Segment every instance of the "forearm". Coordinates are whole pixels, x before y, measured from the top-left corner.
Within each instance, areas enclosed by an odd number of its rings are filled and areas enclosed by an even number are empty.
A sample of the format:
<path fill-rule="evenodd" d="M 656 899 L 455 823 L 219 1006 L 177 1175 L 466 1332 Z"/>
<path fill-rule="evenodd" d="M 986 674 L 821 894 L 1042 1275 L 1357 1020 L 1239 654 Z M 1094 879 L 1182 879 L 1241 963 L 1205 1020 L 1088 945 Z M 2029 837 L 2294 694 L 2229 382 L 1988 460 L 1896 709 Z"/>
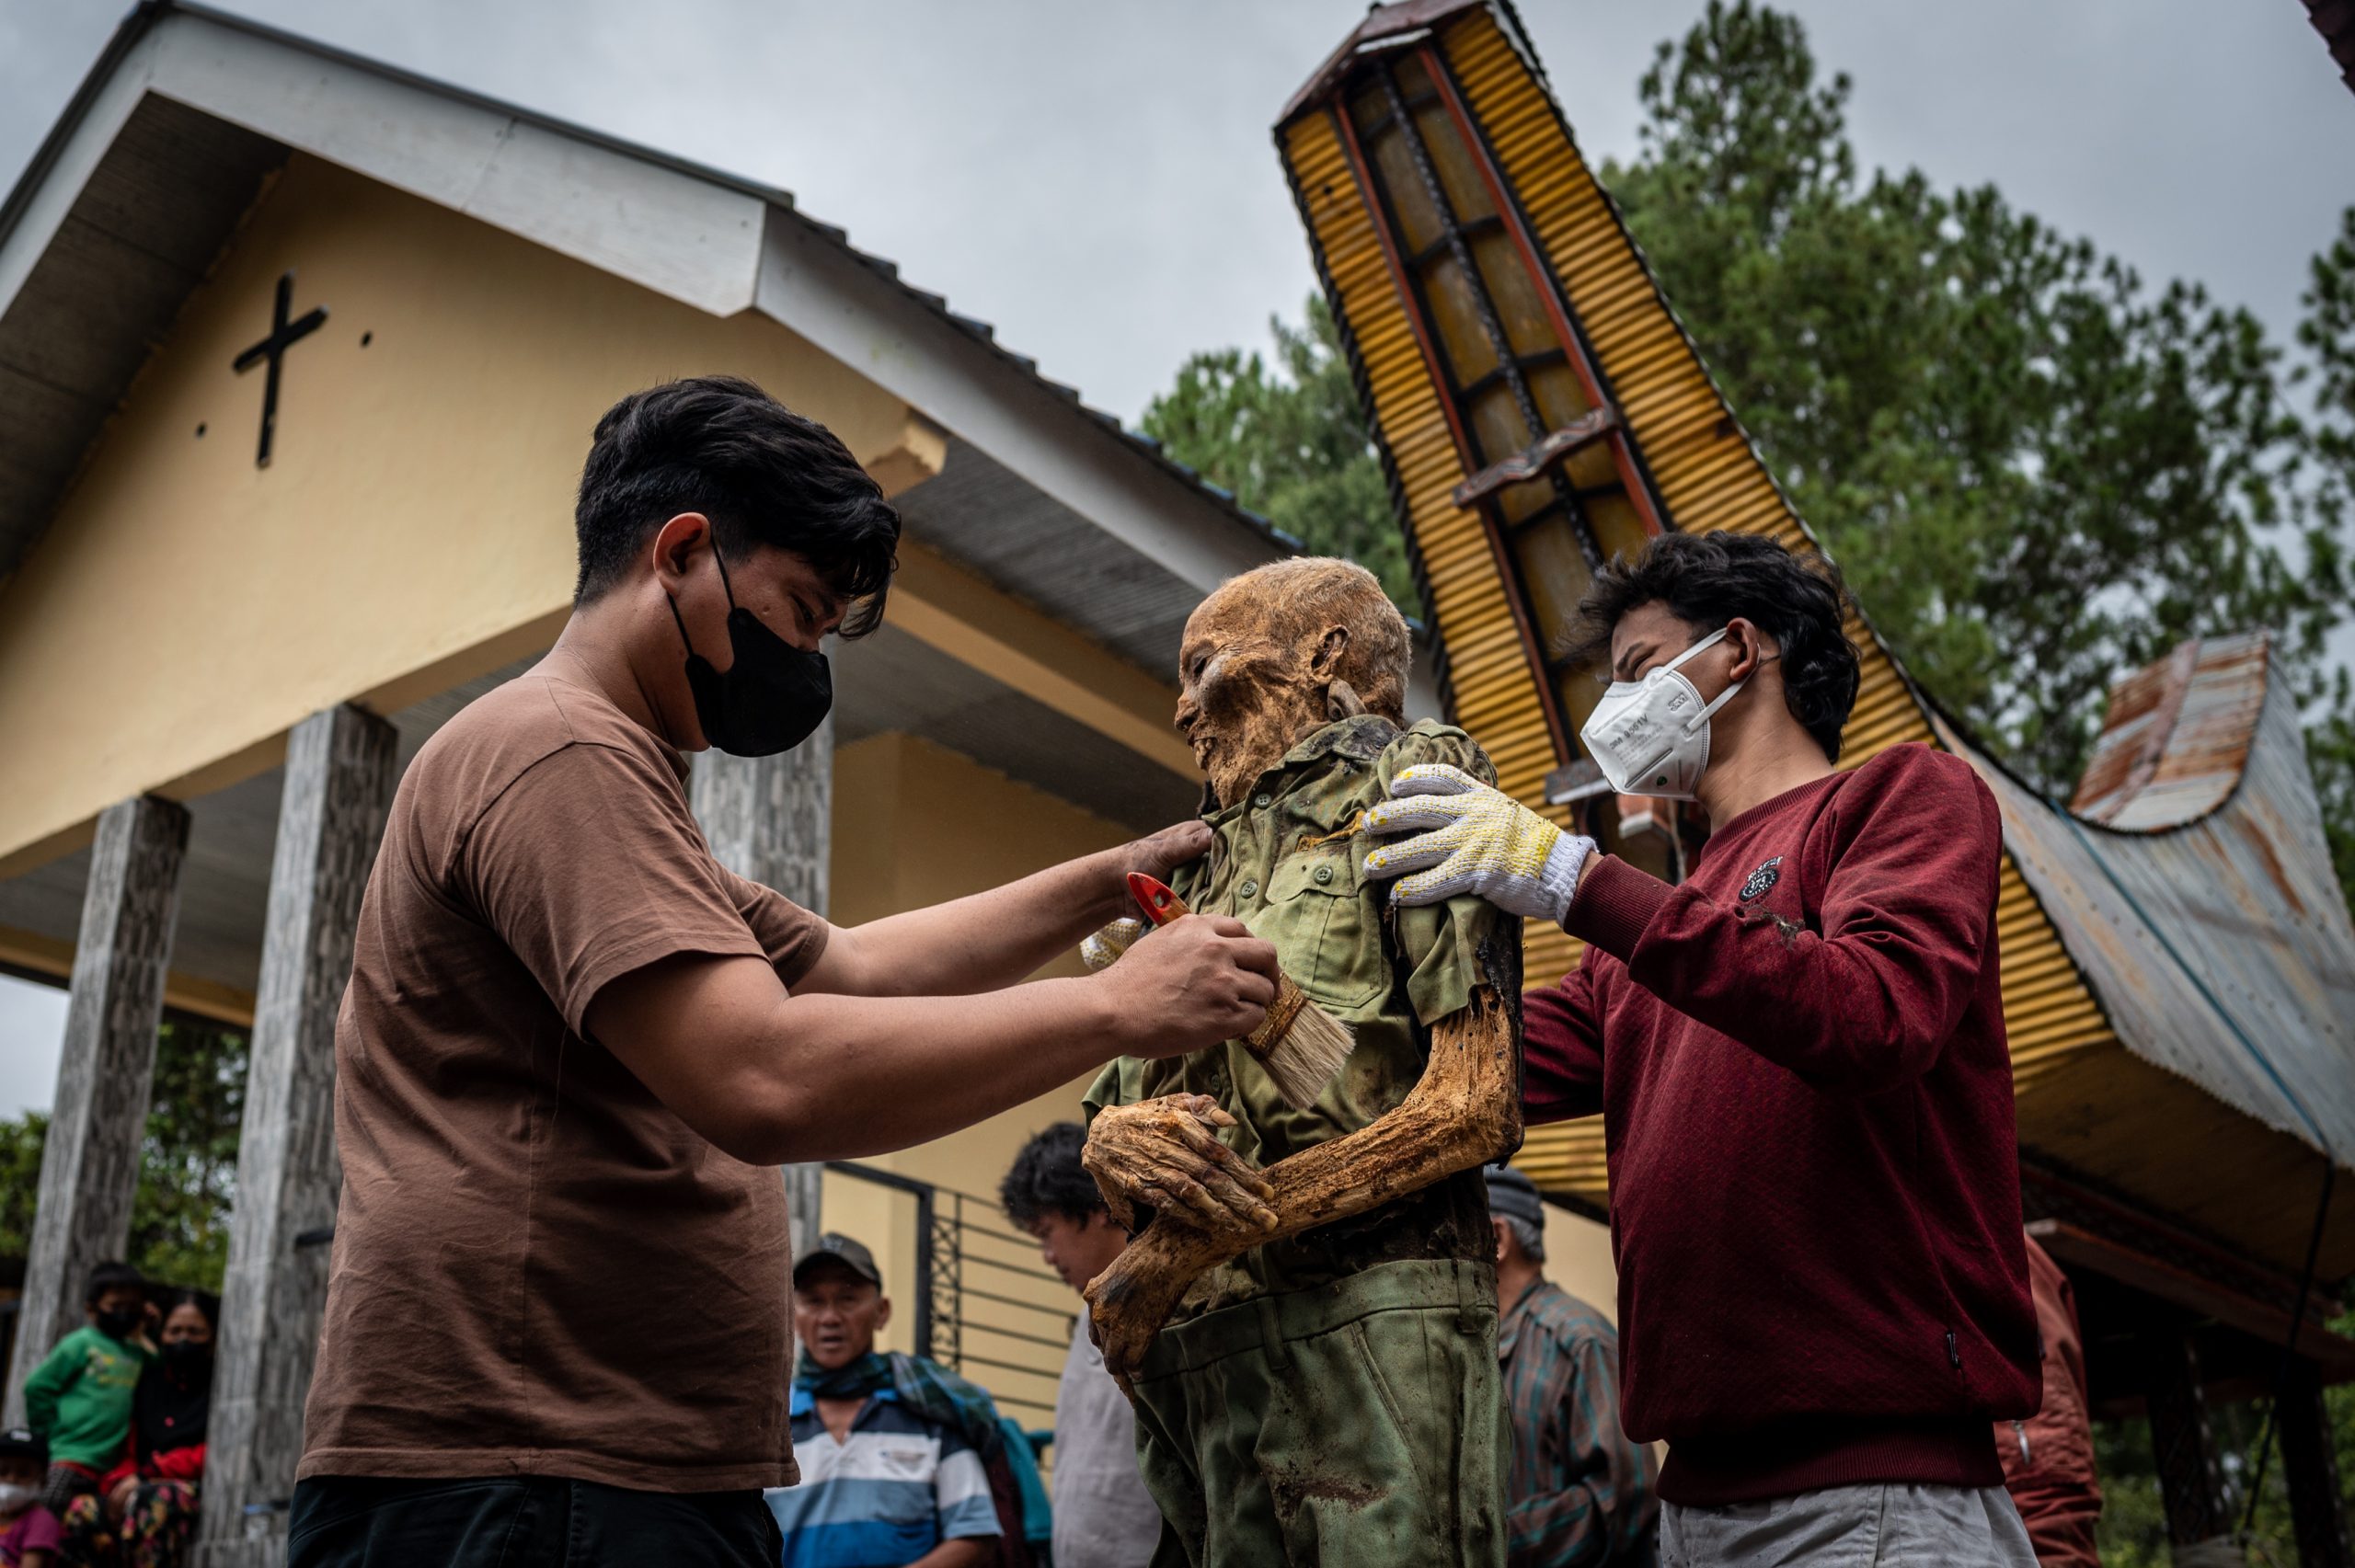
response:
<path fill-rule="evenodd" d="M 54 1424 L 62 1394 L 78 1374 L 78 1363 L 65 1364 L 53 1353 L 28 1377 L 25 1387 L 27 1419 L 31 1430 L 45 1434 Z"/>
<path fill-rule="evenodd" d="M 1089 979 L 1051 979 L 970 998 L 797 995 L 782 1000 L 758 1030 L 727 1033 L 738 1056 L 725 1096 L 733 1104 L 733 1129 L 721 1145 L 756 1164 L 862 1157 L 925 1142 L 1045 1093 L 1120 1053 L 1120 1039 L 1100 987 Z"/>
<path fill-rule="evenodd" d="M 1959 897 L 1921 897 L 1867 923 L 1842 929 L 1827 918 L 1821 933 L 1754 906 L 1721 904 L 1688 887 L 1673 887 L 1623 862 L 1599 856 L 1563 923 L 1567 932 L 1623 960 L 1630 979 L 1683 1013 L 1825 1090 L 1864 1093 L 1890 1089 L 1927 1070 L 1969 1001 L 1984 930 Z"/>
<path fill-rule="evenodd" d="M 991 1561 L 995 1552 L 999 1537 L 994 1536 L 961 1537 L 945 1540 L 911 1564 L 909 1568 L 978 1568 Z"/>
<path fill-rule="evenodd" d="M 839 966 L 824 962 L 801 989 L 854 990 L 874 996 L 965 995 L 1011 985 L 1074 946 L 1090 933 L 1126 911 L 1122 851 L 1109 851 L 1058 864 L 1007 885 L 930 907 L 902 912 L 836 933 L 833 944 L 846 946 Z"/>

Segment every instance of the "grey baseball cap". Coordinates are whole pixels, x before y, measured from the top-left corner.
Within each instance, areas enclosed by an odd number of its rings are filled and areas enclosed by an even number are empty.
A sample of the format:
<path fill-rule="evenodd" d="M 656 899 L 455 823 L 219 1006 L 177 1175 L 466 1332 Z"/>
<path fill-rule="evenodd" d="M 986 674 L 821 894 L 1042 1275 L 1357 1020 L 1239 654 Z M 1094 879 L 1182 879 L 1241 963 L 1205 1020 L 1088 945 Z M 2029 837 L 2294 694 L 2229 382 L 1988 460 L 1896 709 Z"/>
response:
<path fill-rule="evenodd" d="M 821 1260 L 837 1261 L 881 1289 L 882 1280 L 871 1251 L 860 1242 L 841 1233 L 829 1231 L 822 1234 L 796 1259 L 793 1271 L 794 1283 L 798 1286 L 810 1266 Z"/>
<path fill-rule="evenodd" d="M 1520 1219 L 1542 1229 L 1544 1223 L 1544 1209 L 1538 1189 L 1533 1180 L 1519 1171 L 1500 1166 L 1490 1166 L 1485 1172 L 1490 1210 L 1497 1216 Z"/>

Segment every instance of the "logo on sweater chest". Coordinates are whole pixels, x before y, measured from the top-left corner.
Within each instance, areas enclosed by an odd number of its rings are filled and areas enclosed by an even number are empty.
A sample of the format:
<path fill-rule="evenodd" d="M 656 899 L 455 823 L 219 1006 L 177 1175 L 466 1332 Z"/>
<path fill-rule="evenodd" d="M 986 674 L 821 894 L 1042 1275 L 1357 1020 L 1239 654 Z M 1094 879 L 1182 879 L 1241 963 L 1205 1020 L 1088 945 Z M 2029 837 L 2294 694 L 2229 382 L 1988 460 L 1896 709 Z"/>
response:
<path fill-rule="evenodd" d="M 1785 857 L 1778 855 L 1767 860 L 1752 871 L 1740 887 L 1739 896 L 1740 901 L 1748 902 L 1760 898 L 1775 886 L 1779 879 L 1779 868 Z"/>

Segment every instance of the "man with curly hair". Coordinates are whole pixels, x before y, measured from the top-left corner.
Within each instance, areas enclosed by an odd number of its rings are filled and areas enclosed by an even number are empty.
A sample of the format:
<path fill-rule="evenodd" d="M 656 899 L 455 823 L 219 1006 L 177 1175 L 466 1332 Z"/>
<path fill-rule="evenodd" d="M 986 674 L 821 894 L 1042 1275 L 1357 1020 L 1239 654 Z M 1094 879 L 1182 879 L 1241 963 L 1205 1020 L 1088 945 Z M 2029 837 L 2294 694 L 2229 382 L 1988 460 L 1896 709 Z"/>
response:
<path fill-rule="evenodd" d="M 1093 1341 L 1085 1311 L 1075 1316 L 1072 1345 L 1060 1379 L 1055 1408 L 1052 1561 L 1057 1568 L 1147 1568 L 1159 1538 L 1161 1518 L 1139 1471 L 1133 1413 Z M 1000 1185 L 1000 1200 L 1011 1222 L 1039 1242 L 1042 1257 L 1076 1293 L 1117 1259 L 1127 1240 L 1081 1160 L 1086 1130 L 1079 1123 L 1055 1122 L 1028 1139 Z"/>
<path fill-rule="evenodd" d="M 1608 650 L 1612 681 L 1580 733 L 1584 750 L 1618 792 L 1695 801 L 1711 835 L 1697 865 L 1671 887 L 1453 769 L 1406 769 L 1367 822 L 1385 841 L 1365 862 L 1407 907 L 1476 892 L 1512 913 L 1557 924 L 1586 945 L 1575 973 L 1526 994 L 1523 1108 L 1531 1123 L 1600 1112 L 1606 1117 L 1626 1434 L 1671 1444 L 1659 1483 L 1665 1563 L 2033 1563 L 1986 1431 L 2038 1406 L 2038 1342 L 2022 1236 L 2010 1065 L 2002 1014 L 1995 910 L 2002 842 L 1997 804 L 1967 762 L 1923 745 L 1900 744 L 1841 771 L 1841 733 L 1858 693 L 1859 660 L 1844 632 L 1848 601 L 1830 563 L 1755 535 L 1666 534 L 1601 571 L 1581 607 L 1592 651 Z"/>

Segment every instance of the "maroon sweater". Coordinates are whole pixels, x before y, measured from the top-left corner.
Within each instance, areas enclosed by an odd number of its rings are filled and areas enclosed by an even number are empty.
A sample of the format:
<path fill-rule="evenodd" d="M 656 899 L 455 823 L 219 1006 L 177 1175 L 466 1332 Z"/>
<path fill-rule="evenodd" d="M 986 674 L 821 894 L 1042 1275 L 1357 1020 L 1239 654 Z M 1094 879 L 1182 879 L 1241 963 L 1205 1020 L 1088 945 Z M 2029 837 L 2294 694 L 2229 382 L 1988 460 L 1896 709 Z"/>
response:
<path fill-rule="evenodd" d="M 1671 1443 L 1660 1495 L 1681 1505 L 1722 1505 L 1862 1482 L 2002 1485 L 1987 1423 L 2036 1410 L 2040 1374 L 2021 1226 L 2011 1072 L 2002 1013 L 1994 917 L 2001 828 L 1993 796 L 1962 760 L 1911 743 L 1751 808 L 1715 830 L 1699 868 L 1675 887 L 1609 856 L 1589 862 L 1565 925 L 1589 945 L 1581 967 L 1557 986 L 1527 994 L 1524 1097 L 1531 1122 L 1604 1113 L 1623 1368 L 1623 1423 L 1631 1437 Z"/>

